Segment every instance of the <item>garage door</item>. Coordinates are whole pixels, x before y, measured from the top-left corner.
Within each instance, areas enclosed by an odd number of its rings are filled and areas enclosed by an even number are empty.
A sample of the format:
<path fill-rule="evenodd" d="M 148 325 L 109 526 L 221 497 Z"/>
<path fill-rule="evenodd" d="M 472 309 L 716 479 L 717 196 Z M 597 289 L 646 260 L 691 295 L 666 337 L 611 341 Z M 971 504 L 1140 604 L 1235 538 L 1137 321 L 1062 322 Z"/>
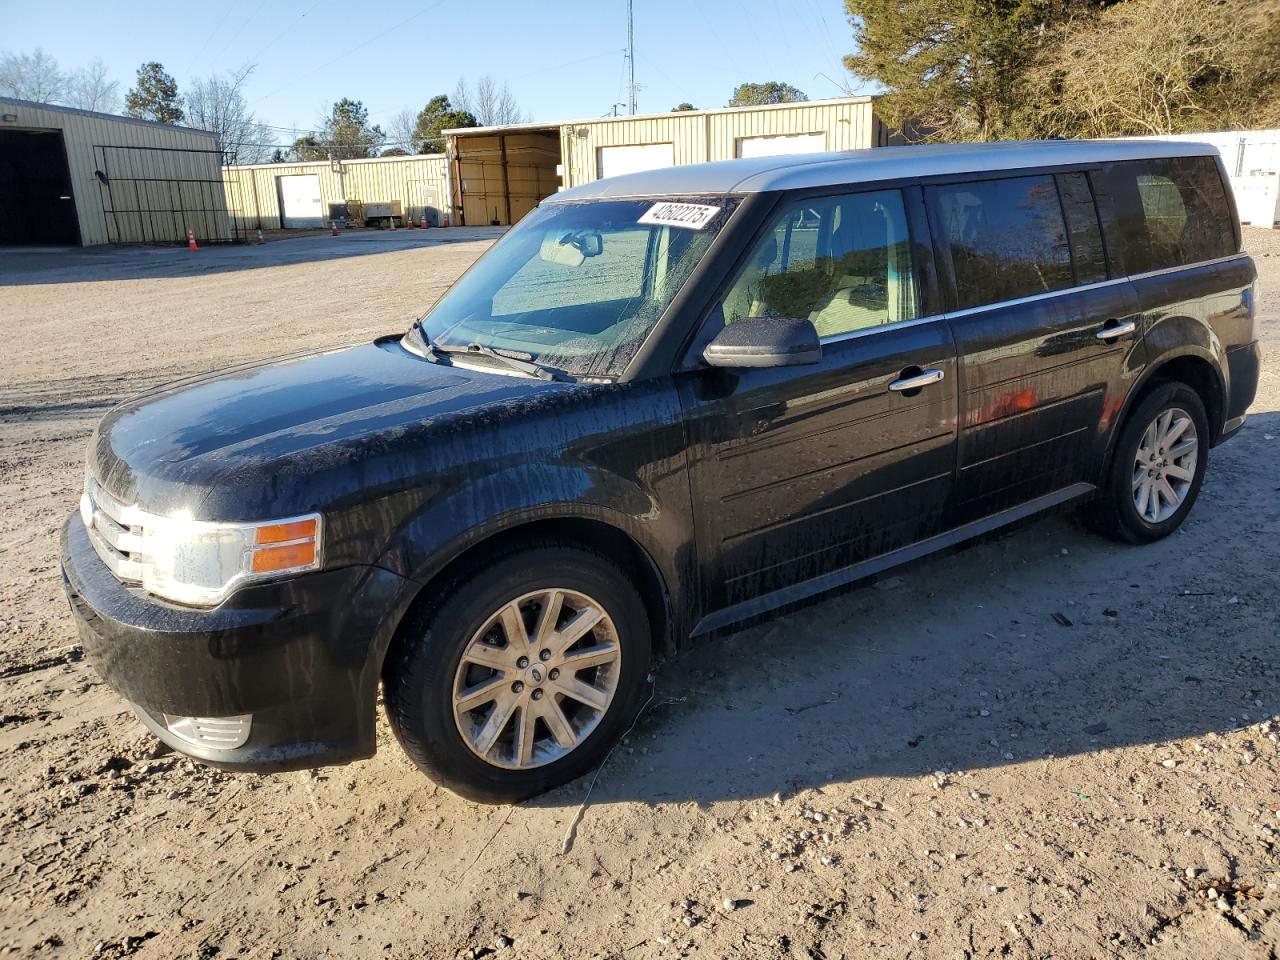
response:
<path fill-rule="evenodd" d="M 674 166 L 673 148 L 671 143 L 602 147 L 598 149 L 598 168 L 600 178 Z"/>
<path fill-rule="evenodd" d="M 817 152 L 826 150 L 825 133 L 807 134 L 743 138 L 737 139 L 736 154 L 738 158 L 766 157 Z"/>
<path fill-rule="evenodd" d="M 283 228 L 325 227 L 325 219 L 321 201 L 319 175 L 289 175 L 278 177 Z"/>
<path fill-rule="evenodd" d="M 2 130 L 0 134 L 0 243 L 45 243 L 74 245 L 80 242 L 78 223 L 61 132 Z"/>

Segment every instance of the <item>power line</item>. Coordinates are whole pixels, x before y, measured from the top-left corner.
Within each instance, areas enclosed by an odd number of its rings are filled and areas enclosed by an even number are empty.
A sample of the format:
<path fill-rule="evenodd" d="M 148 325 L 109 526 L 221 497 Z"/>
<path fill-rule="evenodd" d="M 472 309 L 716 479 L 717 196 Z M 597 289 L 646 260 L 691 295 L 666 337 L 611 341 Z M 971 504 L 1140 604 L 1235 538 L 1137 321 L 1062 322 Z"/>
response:
<path fill-rule="evenodd" d="M 414 20 L 443 5 L 444 0 L 439 1 L 430 5 L 394 24 L 386 30 L 324 62 L 312 70 L 297 77 L 268 94 L 257 99 L 254 103 L 259 103 L 310 77 L 354 53 L 374 43 Z"/>
<path fill-rule="evenodd" d="M 256 18 L 266 5 L 269 0 L 264 0 L 254 9 L 253 13 L 243 20 L 240 26 L 227 41 L 211 59 L 216 67 L 220 57 L 225 52 L 244 30 L 247 25 Z"/>
<path fill-rule="evenodd" d="M 236 4 L 237 0 L 229 0 L 222 16 L 212 30 L 205 35 L 204 41 L 193 56 L 188 62 L 186 72 L 190 73 L 198 62 L 201 55 L 208 47 L 213 38 L 220 31 Z"/>
<path fill-rule="evenodd" d="M 277 35 L 248 59 L 249 63 L 256 63 L 263 53 L 281 39 L 288 33 L 304 18 L 322 4 L 325 0 L 317 0 L 301 14 L 293 20 Z"/>

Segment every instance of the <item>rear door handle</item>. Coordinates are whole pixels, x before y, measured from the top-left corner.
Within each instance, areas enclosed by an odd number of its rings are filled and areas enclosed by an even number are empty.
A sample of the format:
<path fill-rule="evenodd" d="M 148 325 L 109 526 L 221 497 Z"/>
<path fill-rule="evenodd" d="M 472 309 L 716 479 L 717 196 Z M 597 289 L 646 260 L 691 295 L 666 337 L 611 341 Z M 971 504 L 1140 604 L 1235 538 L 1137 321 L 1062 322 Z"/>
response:
<path fill-rule="evenodd" d="M 945 375 L 942 369 L 931 368 L 923 370 L 919 373 L 914 375 L 900 378 L 889 383 L 887 388 L 891 391 L 900 392 L 916 390 L 943 380 Z"/>
<path fill-rule="evenodd" d="M 1096 338 L 1101 340 L 1108 341 L 1133 334 L 1136 330 L 1136 325 L 1134 321 L 1119 322 L 1115 321 L 1109 321 L 1096 332 Z"/>

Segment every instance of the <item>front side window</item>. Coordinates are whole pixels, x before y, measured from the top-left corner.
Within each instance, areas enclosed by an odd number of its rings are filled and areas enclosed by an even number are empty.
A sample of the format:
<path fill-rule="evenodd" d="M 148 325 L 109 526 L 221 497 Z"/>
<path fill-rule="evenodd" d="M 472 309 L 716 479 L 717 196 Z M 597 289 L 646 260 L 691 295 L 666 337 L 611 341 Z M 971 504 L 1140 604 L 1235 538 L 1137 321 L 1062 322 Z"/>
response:
<path fill-rule="evenodd" d="M 611 200 L 543 205 L 524 218 L 468 271 L 429 312 L 422 322 L 431 341 L 443 349 L 486 348 L 582 377 L 615 377 L 621 374 L 736 208 L 738 198 L 720 197 L 689 200 Z"/>
<path fill-rule="evenodd" d="M 1014 299 L 1070 287 L 1073 283 L 1071 255 L 1063 213 L 1054 177 L 1043 175 L 944 185 L 932 189 L 939 230 L 952 258 L 959 309 Z"/>
<path fill-rule="evenodd" d="M 750 317 L 802 318 L 810 320 L 824 339 L 919 317 L 919 291 L 912 265 L 906 217 L 900 190 L 888 190 L 797 201 L 786 206 L 758 241 L 720 305 L 726 324 Z"/>
<path fill-rule="evenodd" d="M 1101 176 L 1121 208 L 1120 227 L 1126 271 L 1131 274 L 1192 264 L 1237 253 L 1228 199 L 1217 165 L 1213 157 L 1188 157 L 1116 162 L 1107 166 Z"/>

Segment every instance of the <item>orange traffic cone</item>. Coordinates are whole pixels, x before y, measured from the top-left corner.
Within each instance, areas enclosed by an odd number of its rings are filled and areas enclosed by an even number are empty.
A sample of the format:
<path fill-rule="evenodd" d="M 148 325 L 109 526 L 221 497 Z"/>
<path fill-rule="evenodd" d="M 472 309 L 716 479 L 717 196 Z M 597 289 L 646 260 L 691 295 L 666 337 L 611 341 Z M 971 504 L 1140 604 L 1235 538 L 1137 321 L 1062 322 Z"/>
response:
<path fill-rule="evenodd" d="M 190 251 L 195 251 L 199 249 L 192 229 L 187 230 L 187 249 Z"/>
<path fill-rule="evenodd" d="M 266 243 L 261 229 L 258 229 L 257 232 L 256 243 L 260 245 Z"/>
<path fill-rule="evenodd" d="M 332 220 L 330 222 L 330 230 L 331 236 L 338 237 L 338 232 L 336 224 L 336 221 Z"/>
<path fill-rule="evenodd" d="M 444 228 L 450 227 L 450 216 L 446 213 L 443 219 L 441 226 Z"/>

